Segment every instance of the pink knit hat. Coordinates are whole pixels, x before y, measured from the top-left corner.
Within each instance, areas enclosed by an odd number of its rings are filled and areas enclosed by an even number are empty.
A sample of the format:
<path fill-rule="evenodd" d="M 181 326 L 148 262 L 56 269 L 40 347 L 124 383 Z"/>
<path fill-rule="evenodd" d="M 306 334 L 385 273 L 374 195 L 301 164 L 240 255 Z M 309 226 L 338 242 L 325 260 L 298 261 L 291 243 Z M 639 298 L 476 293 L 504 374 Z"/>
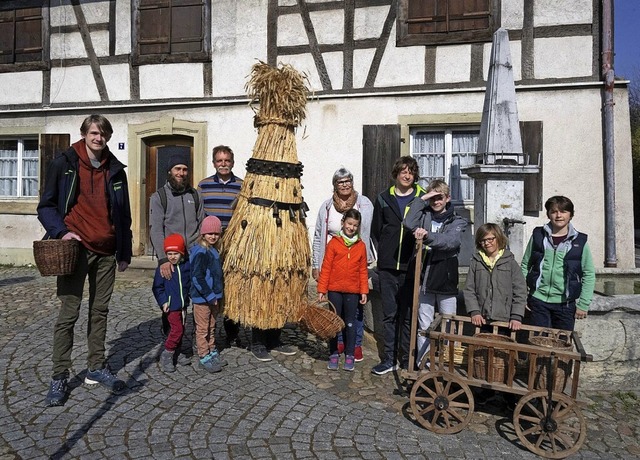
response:
<path fill-rule="evenodd" d="M 212 215 L 207 217 L 202 221 L 200 232 L 201 234 L 220 233 L 222 232 L 221 220 L 217 217 Z"/>

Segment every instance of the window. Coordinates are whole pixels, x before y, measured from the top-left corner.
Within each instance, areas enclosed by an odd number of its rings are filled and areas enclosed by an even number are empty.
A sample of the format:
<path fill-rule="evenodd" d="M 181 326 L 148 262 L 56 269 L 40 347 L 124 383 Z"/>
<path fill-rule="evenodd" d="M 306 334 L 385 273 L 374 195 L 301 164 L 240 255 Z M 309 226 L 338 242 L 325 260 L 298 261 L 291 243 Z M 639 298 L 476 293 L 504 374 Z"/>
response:
<path fill-rule="evenodd" d="M 164 62 L 179 62 L 206 61 L 210 60 L 210 0 L 133 0 L 134 6 L 134 23 L 137 30 L 134 36 L 134 62 L 141 64 Z"/>
<path fill-rule="evenodd" d="M 426 188 L 430 181 L 436 179 L 442 179 L 450 185 L 452 201 L 456 202 L 473 201 L 474 197 L 474 184 L 473 179 L 461 173 L 461 168 L 475 163 L 479 137 L 479 129 L 464 128 L 460 129 L 441 129 L 411 128 L 410 133 L 410 153 L 417 160 L 420 171 L 420 185 Z"/>
<path fill-rule="evenodd" d="M 452 43 L 465 43 L 491 41 L 493 32 L 500 26 L 500 0 L 399 0 L 399 6 L 397 24 L 397 46 L 404 46 Z"/>
<path fill-rule="evenodd" d="M 12 2 L 0 3 L 0 66 L 9 65 L 20 65 L 36 63 L 42 66 L 44 61 L 43 48 L 43 24 L 47 21 L 43 21 L 43 0 L 33 1 L 26 0 L 21 2 Z M 16 4 L 22 8 L 15 8 Z"/>
<path fill-rule="evenodd" d="M 0 197 L 37 197 L 39 192 L 38 187 L 38 173 L 39 163 L 38 138 L 17 138 L 12 139 L 0 138 Z"/>

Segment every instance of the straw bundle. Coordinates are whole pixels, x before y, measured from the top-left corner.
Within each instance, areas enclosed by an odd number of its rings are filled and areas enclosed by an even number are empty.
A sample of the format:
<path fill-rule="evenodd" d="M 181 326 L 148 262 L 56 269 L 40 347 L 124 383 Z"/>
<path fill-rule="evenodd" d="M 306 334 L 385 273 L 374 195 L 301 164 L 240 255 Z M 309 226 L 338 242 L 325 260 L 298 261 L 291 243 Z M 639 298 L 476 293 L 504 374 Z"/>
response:
<path fill-rule="evenodd" d="M 310 261 L 310 249 L 305 220 L 306 205 L 303 200 L 300 180 L 302 165 L 298 162 L 294 128 L 305 118 L 305 107 L 308 94 L 304 76 L 288 65 L 275 68 L 261 62 L 253 66 L 251 78 L 247 85 L 247 91 L 253 103 L 259 102 L 259 109 L 254 121 L 258 134 L 252 158 L 247 165 L 247 171 L 231 221 L 223 237 L 226 315 L 241 324 L 262 329 L 280 328 L 287 322 L 297 321 L 300 307 L 306 298 Z"/>

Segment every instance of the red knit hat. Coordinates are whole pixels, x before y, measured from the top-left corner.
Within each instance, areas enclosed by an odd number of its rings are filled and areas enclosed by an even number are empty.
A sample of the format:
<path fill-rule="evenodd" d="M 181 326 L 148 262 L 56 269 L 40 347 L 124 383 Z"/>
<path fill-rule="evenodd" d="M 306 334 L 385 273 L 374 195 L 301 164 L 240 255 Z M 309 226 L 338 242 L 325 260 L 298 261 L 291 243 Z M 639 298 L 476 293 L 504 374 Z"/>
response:
<path fill-rule="evenodd" d="M 204 234 L 217 233 L 222 233 L 222 228 L 220 219 L 215 216 L 211 215 L 206 217 L 203 221 L 201 225 L 200 233 L 204 235 Z"/>
<path fill-rule="evenodd" d="M 164 249 L 165 253 L 170 251 L 174 251 L 179 253 L 185 255 L 186 251 L 184 239 L 181 234 L 171 234 L 165 238 L 164 243 Z"/>

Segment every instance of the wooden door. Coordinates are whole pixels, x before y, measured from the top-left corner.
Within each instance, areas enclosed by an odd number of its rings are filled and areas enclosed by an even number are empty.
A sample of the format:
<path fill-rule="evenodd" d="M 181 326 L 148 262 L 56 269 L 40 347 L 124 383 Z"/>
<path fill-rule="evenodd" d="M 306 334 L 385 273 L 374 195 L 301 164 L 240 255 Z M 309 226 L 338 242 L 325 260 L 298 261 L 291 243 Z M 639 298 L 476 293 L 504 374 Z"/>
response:
<path fill-rule="evenodd" d="M 144 215 L 148 217 L 149 211 L 149 202 L 151 195 L 166 183 L 167 177 L 167 166 L 170 156 L 175 153 L 189 154 L 189 180 L 192 186 L 193 142 L 193 138 L 185 136 L 161 136 L 146 141 L 146 156 L 145 187 L 145 206 Z M 149 239 L 148 222 L 144 229 L 146 245 L 146 255 L 153 255 L 153 250 Z"/>
<path fill-rule="evenodd" d="M 400 125 L 363 125 L 363 182 L 362 193 L 374 203 L 378 194 L 382 192 L 392 184 L 391 171 L 394 163 L 400 155 Z"/>

